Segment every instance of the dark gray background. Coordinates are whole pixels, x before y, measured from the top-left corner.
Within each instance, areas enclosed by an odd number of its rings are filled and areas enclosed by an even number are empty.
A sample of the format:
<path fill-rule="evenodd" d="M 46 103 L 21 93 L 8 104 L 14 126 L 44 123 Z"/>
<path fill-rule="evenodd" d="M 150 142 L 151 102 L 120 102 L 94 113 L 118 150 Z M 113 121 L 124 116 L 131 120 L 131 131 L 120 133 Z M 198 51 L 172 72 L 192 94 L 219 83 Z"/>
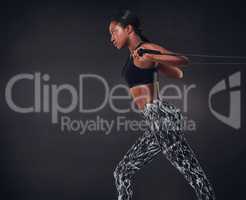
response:
<path fill-rule="evenodd" d="M 217 1 L 189 2 L 167 1 L 157 2 L 149 1 L 79 2 L 10 1 L 1 7 L 1 49 L 0 86 L 1 120 L 0 153 L 1 157 L 0 172 L 1 196 L 6 200 L 53 199 L 51 200 L 79 199 L 102 200 L 117 199 L 116 191 L 112 174 L 115 166 L 141 133 L 125 132 L 115 132 L 108 135 L 99 132 L 82 135 L 71 133 L 61 132 L 59 126 L 51 123 L 50 114 L 40 113 L 22 114 L 12 111 L 7 105 L 4 97 L 5 87 L 9 79 L 18 73 L 48 73 L 51 77 L 50 84 L 62 84 L 66 83 L 77 85 L 79 74 L 88 73 L 98 74 L 106 79 L 111 87 L 124 82 L 120 77 L 120 71 L 127 55 L 127 50 L 117 51 L 110 43 L 110 36 L 108 32 L 108 16 L 118 8 L 130 8 L 142 17 L 144 33 L 153 41 L 171 50 L 179 52 L 196 53 L 218 55 L 238 55 L 245 56 L 245 38 L 246 34 L 244 8 L 238 0 L 230 3 Z M 214 186 L 218 200 L 244 199 L 246 168 L 245 155 L 246 151 L 244 94 L 245 90 L 245 65 L 195 65 L 186 68 L 184 79 L 180 80 L 174 80 L 162 77 L 161 86 L 172 83 L 179 85 L 195 84 L 198 86 L 189 102 L 188 115 L 197 121 L 198 127 L 197 132 L 187 133 L 187 138 L 196 153 L 203 167 Z M 139 172 L 135 178 L 135 199 L 167 199 L 172 200 L 181 199 L 186 200 L 195 198 L 194 192 L 179 173 L 167 162 L 163 155 L 159 155 L 153 162 Z M 241 71 L 242 113 L 242 126 L 241 130 L 235 130 L 217 120 L 209 111 L 207 101 L 209 91 L 217 82 L 237 71 Z M 32 101 L 31 96 L 32 88 L 29 84 L 16 89 L 15 94 L 16 101 L 23 105 L 29 105 Z M 93 105 L 104 94 L 96 84 L 86 87 L 87 95 L 85 99 L 88 105 Z M 222 113 L 228 113 L 228 93 L 224 92 L 216 98 L 217 109 Z M 96 114 L 110 120 L 118 115 L 107 106 L 101 112 Z M 76 110 L 68 115 L 76 120 L 82 117 L 93 119 L 95 115 L 84 115 Z M 140 119 L 136 113 L 129 113 L 125 115 L 130 119 Z M 70 99 L 65 95 L 59 100 L 65 105 Z"/>

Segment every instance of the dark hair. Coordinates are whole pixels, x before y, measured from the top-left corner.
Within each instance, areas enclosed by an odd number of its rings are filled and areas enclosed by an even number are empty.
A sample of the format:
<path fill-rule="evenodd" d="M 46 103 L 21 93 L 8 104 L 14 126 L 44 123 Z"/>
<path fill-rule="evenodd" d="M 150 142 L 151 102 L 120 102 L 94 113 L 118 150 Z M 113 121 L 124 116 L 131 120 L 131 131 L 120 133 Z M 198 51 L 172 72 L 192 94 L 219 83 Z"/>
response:
<path fill-rule="evenodd" d="M 121 24 L 122 27 L 126 27 L 128 25 L 132 25 L 135 32 L 143 41 L 150 42 L 150 40 L 145 37 L 142 33 L 141 25 L 140 20 L 137 15 L 128 9 L 124 10 L 120 10 L 118 11 L 110 17 L 110 22 L 113 21 L 115 21 Z"/>

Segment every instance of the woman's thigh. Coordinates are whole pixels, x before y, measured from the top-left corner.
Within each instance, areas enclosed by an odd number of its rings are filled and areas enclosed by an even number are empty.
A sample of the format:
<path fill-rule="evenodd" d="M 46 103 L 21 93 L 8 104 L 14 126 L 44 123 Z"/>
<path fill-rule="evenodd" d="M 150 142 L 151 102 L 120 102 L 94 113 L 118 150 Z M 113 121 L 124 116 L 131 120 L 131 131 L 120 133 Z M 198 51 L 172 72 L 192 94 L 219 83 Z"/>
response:
<path fill-rule="evenodd" d="M 127 173 L 127 177 L 132 175 L 142 167 L 151 161 L 161 150 L 159 144 L 156 140 L 156 139 L 155 135 L 151 132 L 149 128 L 148 127 L 145 131 L 137 140 L 127 152 L 119 163 L 117 167 L 117 171 Z"/>

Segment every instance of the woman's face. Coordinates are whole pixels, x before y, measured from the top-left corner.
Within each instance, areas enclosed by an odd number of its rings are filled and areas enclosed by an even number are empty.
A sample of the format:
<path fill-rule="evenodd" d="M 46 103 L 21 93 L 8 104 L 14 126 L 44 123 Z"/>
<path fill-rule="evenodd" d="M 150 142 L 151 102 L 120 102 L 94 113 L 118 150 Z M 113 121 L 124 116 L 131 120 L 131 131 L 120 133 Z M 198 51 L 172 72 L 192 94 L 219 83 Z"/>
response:
<path fill-rule="evenodd" d="M 115 47 L 119 49 L 123 48 L 127 44 L 128 38 L 128 31 L 127 33 L 126 28 L 123 28 L 120 24 L 115 21 L 110 22 L 109 31 L 111 35 L 111 41 Z"/>

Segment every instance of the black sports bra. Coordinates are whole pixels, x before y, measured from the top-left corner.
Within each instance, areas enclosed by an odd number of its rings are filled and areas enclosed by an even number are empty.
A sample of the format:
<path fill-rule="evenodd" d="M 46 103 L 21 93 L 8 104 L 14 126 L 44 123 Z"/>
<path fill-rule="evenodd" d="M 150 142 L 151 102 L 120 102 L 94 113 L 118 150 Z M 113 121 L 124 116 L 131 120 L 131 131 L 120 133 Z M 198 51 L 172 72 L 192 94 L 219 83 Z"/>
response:
<path fill-rule="evenodd" d="M 157 69 L 153 67 L 153 68 L 144 69 L 140 68 L 135 65 L 134 64 L 133 59 L 131 55 L 130 54 L 123 68 L 122 69 L 121 75 L 123 76 L 129 87 L 131 87 L 142 84 L 153 83 L 154 81 L 154 73 L 156 70 Z M 144 42 L 139 43 L 135 49 L 136 49 L 144 43 Z"/>

